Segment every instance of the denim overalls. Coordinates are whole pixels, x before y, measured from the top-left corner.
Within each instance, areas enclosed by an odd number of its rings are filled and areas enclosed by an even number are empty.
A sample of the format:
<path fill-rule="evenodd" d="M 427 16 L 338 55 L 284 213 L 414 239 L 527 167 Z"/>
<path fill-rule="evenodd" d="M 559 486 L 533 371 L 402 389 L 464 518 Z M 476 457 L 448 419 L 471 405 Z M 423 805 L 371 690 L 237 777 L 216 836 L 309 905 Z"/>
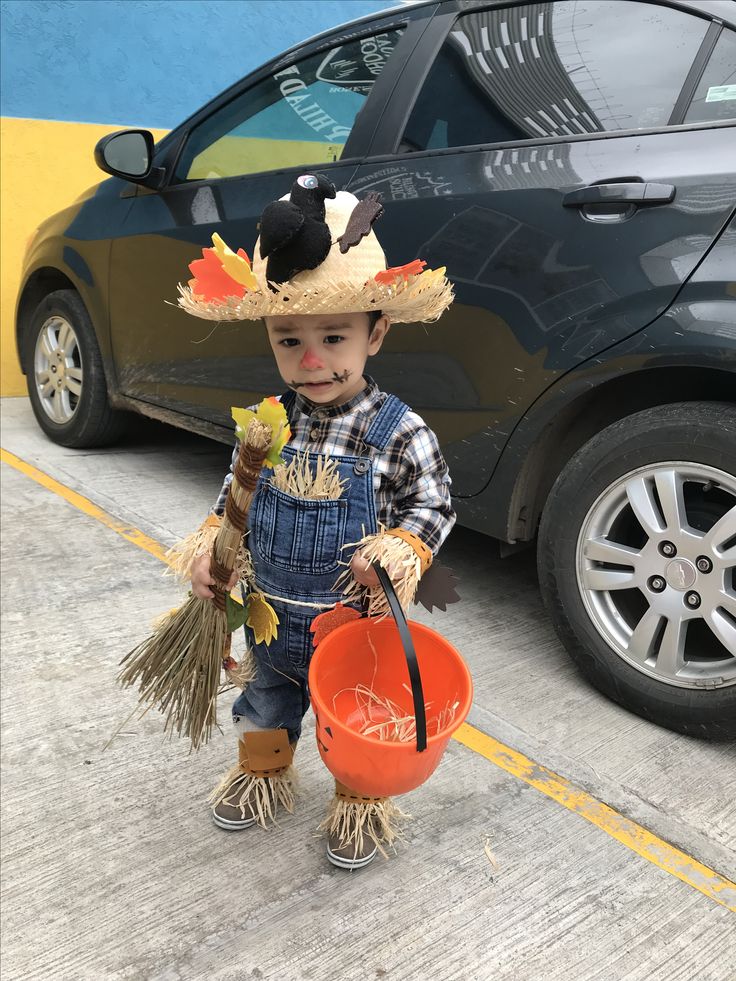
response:
<path fill-rule="evenodd" d="M 388 395 L 363 440 L 364 456 L 329 456 L 337 465 L 345 486 L 338 500 L 303 500 L 281 492 L 270 484 L 271 468 L 261 473 L 249 516 L 250 532 L 247 539 L 255 571 L 255 589 L 270 595 L 268 600 L 279 618 L 278 637 L 268 645 L 255 643 L 250 629 L 246 627 L 246 638 L 254 652 L 258 673 L 233 704 L 233 714 L 266 729 L 287 728 L 291 742 L 299 737 L 302 719 L 309 706 L 307 676 L 313 645 L 310 623 L 323 610 L 281 602 L 273 596 L 301 602 L 324 604 L 327 609 L 342 600 L 342 594 L 332 588 L 343 567 L 337 563 L 350 561 L 351 551 L 342 547 L 377 531 L 374 491 L 372 453 L 382 453 L 408 407 L 395 396 Z M 290 416 L 296 396 L 290 391 L 281 400 Z M 287 445 L 282 454 L 287 464 L 296 452 Z M 316 462 L 318 454 L 310 454 L 310 460 Z"/>

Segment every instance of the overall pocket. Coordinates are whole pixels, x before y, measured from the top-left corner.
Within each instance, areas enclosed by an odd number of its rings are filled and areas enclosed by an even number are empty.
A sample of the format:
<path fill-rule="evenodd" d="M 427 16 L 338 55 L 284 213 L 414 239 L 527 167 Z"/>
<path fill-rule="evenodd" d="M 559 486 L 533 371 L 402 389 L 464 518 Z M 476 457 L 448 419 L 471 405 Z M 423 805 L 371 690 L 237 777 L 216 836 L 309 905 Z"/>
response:
<path fill-rule="evenodd" d="M 256 498 L 252 533 L 255 537 L 258 552 L 265 561 L 278 568 L 299 573 L 324 574 L 337 570 L 345 533 L 347 513 L 347 500 L 307 500 L 291 496 L 273 487 L 267 480 L 259 486 Z"/>
<path fill-rule="evenodd" d="M 284 644 L 286 657 L 291 664 L 300 669 L 304 669 L 308 666 L 313 650 L 313 636 L 309 630 L 314 614 L 306 615 L 289 612 L 285 618 L 285 635 Z"/>

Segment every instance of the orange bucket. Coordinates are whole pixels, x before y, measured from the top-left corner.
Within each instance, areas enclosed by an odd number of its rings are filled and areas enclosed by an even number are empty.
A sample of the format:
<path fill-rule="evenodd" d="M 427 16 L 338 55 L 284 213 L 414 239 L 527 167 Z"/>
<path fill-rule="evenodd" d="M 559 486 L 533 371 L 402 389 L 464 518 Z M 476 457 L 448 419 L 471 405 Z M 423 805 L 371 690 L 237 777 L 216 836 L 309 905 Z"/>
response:
<path fill-rule="evenodd" d="M 309 671 L 309 692 L 317 723 L 317 743 L 322 760 L 335 778 L 349 788 L 367 796 L 386 797 L 405 793 L 423 784 L 435 770 L 453 732 L 462 724 L 470 709 L 473 691 L 470 673 L 458 651 L 437 632 L 421 624 L 406 620 L 387 576 L 382 568 L 374 566 L 386 591 L 395 619 L 361 618 L 338 627 L 323 639 L 313 654 Z M 361 685 L 388 699 L 415 718 L 417 738 L 407 742 L 378 739 L 378 735 L 365 735 L 358 731 L 366 719 L 354 689 Z M 438 729 L 435 713 L 458 702 L 452 721 Z M 428 712 L 426 742 L 422 737 L 426 704 Z M 370 713 L 374 721 L 383 721 L 378 710 Z"/>

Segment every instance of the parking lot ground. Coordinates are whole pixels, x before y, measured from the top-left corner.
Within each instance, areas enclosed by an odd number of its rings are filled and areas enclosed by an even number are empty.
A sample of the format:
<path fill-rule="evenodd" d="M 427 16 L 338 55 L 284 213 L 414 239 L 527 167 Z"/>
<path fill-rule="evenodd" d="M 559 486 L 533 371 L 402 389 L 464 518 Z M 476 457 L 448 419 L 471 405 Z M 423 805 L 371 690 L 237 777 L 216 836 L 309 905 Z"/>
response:
<path fill-rule="evenodd" d="M 135 693 L 115 688 L 118 660 L 148 633 L 152 618 L 181 601 L 182 589 L 162 574 L 161 550 L 197 526 L 215 499 L 230 457 L 228 448 L 142 419 L 120 445 L 106 450 L 70 451 L 49 443 L 37 428 L 26 399 L 2 400 L 2 783 L 3 973 L 7 979 L 66 978 L 400 979 L 733 981 L 736 943 L 736 770 L 734 747 L 687 739 L 652 725 L 605 700 L 578 676 L 543 615 L 530 552 L 501 562 L 492 541 L 455 529 L 441 557 L 459 576 L 462 601 L 443 613 L 414 615 L 442 632 L 466 657 L 475 681 L 475 706 L 432 779 L 400 802 L 414 817 L 398 855 L 353 875 L 328 866 L 316 829 L 330 795 L 331 779 L 318 758 L 310 720 L 297 755 L 302 787 L 298 810 L 274 828 L 227 835 L 210 823 L 204 798 L 234 757 L 235 741 L 228 729 L 196 754 L 162 738 L 161 718 L 151 713 L 127 724 L 106 751 L 107 739 L 135 708 Z M 223 696 L 219 712 L 227 720 L 229 696 Z"/>

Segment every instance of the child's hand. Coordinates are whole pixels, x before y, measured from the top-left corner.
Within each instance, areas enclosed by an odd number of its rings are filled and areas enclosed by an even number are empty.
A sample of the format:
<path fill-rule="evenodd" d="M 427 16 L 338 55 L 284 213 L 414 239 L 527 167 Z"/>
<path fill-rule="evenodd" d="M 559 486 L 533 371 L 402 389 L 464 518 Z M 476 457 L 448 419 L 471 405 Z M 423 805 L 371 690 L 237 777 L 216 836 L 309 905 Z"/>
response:
<path fill-rule="evenodd" d="M 371 564 L 364 558 L 360 550 L 356 549 L 351 560 L 351 573 L 354 579 L 362 585 L 369 587 L 374 587 L 379 586 L 379 580 L 377 575 Z M 391 580 L 394 585 L 401 576 L 401 572 L 389 564 L 387 571 Z"/>
<path fill-rule="evenodd" d="M 191 568 L 191 581 L 192 593 L 199 598 L 206 598 L 211 599 L 214 595 L 212 591 L 209 587 L 213 585 L 215 581 L 210 574 L 210 568 L 211 556 L 208 554 L 199 555 L 192 563 Z M 227 587 L 228 591 L 234 588 L 238 580 L 237 575 L 233 570 Z"/>

